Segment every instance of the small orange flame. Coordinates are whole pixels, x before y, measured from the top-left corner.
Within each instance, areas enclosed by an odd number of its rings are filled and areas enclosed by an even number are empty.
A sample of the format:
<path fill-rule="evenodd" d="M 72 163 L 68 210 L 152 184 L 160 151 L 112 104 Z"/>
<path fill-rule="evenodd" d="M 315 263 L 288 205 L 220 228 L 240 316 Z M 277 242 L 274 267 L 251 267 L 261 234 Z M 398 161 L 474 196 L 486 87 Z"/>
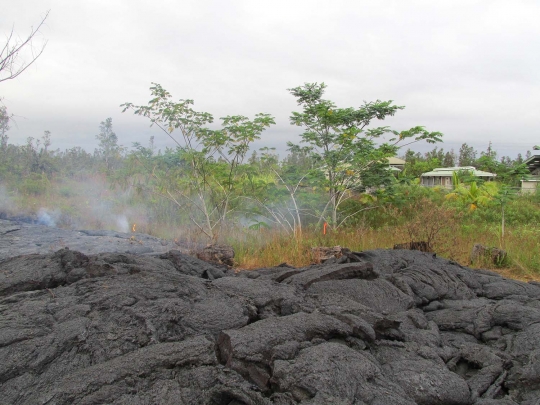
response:
<path fill-rule="evenodd" d="M 327 226 L 328 226 L 327 222 L 324 222 L 323 229 L 323 235 L 326 235 L 327 231 Z"/>
<path fill-rule="evenodd" d="M 136 232 L 136 224 L 134 223 L 132 227 L 132 232 Z"/>

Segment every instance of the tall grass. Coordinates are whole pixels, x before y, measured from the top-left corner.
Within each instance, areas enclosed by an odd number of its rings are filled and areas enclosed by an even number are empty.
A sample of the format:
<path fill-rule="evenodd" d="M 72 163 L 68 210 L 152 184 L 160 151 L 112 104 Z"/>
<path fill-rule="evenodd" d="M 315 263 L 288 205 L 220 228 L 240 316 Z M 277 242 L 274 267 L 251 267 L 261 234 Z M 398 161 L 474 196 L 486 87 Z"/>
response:
<path fill-rule="evenodd" d="M 396 244 L 406 241 L 400 236 L 407 233 L 406 224 L 375 229 L 350 229 L 322 234 L 322 230 L 309 230 L 297 239 L 279 232 L 270 230 L 250 231 L 238 231 L 242 236 L 230 235 L 228 241 L 234 248 L 236 253 L 236 260 L 239 269 L 253 269 L 261 267 L 270 267 L 285 263 L 295 266 L 308 266 L 317 260 L 310 248 L 318 246 L 343 246 L 355 251 L 392 248 Z M 476 263 L 474 267 L 490 269 L 508 276 L 524 280 L 540 280 L 540 242 L 534 235 L 539 232 L 520 227 L 509 229 L 504 242 L 510 260 L 504 269 L 486 260 Z M 443 239 L 433 248 L 438 256 L 453 260 L 465 266 L 471 266 L 470 256 L 473 245 L 479 243 L 488 246 L 499 246 L 497 228 L 486 226 L 462 226 L 455 238 Z"/>

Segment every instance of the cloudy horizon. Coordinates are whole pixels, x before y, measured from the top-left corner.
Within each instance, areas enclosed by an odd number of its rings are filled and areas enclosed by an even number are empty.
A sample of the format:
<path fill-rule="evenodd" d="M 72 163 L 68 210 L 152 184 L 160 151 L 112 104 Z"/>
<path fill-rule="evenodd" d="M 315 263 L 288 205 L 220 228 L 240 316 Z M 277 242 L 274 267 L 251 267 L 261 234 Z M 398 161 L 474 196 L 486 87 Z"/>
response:
<path fill-rule="evenodd" d="M 325 96 L 341 107 L 359 107 L 364 101 L 391 100 L 407 108 L 381 123 L 399 131 L 418 125 L 444 133 L 444 143 L 437 146 L 457 151 L 463 142 L 483 151 L 491 141 L 499 156 L 524 154 L 540 141 L 537 113 L 540 102 L 540 34 L 540 3 L 533 1 L 495 1 L 489 0 L 440 2 L 418 1 L 336 1 L 331 3 L 305 0 L 290 2 L 220 1 L 113 1 L 21 0 L 5 5 L 0 20 L 0 34 L 7 35 L 13 27 L 16 34 L 24 38 L 49 9 L 50 14 L 34 45 L 47 41 L 46 50 L 35 64 L 16 79 L 0 83 L 1 101 L 16 118 L 9 133 L 11 143 L 23 144 L 29 136 L 39 139 L 45 130 L 51 131 L 52 147 L 62 149 L 79 146 L 93 152 L 100 123 L 110 116 L 120 144 L 130 147 L 134 141 L 146 144 L 153 134 L 160 149 L 173 144 L 144 118 L 121 112 L 120 103 L 146 104 L 150 97 L 149 88 L 152 82 L 160 83 L 176 99 L 194 99 L 196 110 L 210 112 L 218 123 L 221 116 L 238 114 L 252 117 L 261 111 L 276 117 L 276 125 L 264 133 L 255 146 L 275 147 L 283 156 L 287 140 L 299 142 L 300 129 L 289 124 L 289 115 L 299 109 L 287 89 L 309 82 L 325 82 L 328 86 Z M 413 149 L 420 151 L 432 149 L 432 145 L 413 145 Z"/>

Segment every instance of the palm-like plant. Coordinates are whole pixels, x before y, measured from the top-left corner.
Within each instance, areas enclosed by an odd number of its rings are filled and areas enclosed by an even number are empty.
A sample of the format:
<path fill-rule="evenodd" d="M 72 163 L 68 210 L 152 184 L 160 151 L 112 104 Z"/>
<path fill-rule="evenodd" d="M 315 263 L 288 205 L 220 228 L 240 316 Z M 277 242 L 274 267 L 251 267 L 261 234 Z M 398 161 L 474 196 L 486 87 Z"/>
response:
<path fill-rule="evenodd" d="M 488 183 L 481 186 L 478 186 L 476 182 L 472 182 L 469 187 L 461 183 L 457 182 L 457 179 L 453 179 L 454 187 L 454 191 L 445 197 L 449 199 L 457 199 L 468 205 L 469 209 L 471 212 L 475 210 L 480 206 L 486 206 L 492 199 L 489 189 L 494 187 Z"/>

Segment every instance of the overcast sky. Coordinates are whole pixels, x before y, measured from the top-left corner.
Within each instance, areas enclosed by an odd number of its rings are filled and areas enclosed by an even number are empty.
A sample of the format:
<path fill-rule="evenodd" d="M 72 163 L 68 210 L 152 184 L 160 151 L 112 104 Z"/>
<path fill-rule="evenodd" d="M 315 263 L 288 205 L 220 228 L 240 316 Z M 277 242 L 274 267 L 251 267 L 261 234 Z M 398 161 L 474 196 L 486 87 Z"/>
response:
<path fill-rule="evenodd" d="M 195 99 L 195 109 L 213 114 L 217 121 L 221 116 L 241 114 L 251 117 L 260 111 L 275 115 L 277 125 L 264 133 L 257 146 L 274 146 L 284 155 L 286 141 L 299 141 L 300 129 L 289 124 L 289 113 L 298 110 L 294 98 L 285 90 L 309 82 L 325 82 L 328 86 L 325 98 L 332 100 L 340 107 L 359 107 L 364 101 L 391 100 L 407 108 L 382 124 L 400 130 L 421 124 L 431 131 L 444 132 L 444 149 L 458 148 L 463 142 L 485 151 L 490 140 L 499 154 L 514 157 L 540 143 L 540 0 L 452 0 L 440 1 L 366 0 L 334 1 L 296 0 L 251 1 L 185 0 L 170 1 L 114 0 L 19 0 L 3 2 L 0 17 L 0 46 L 12 28 L 22 38 L 50 9 L 50 14 L 34 43 L 37 48 L 46 39 L 46 49 L 37 62 L 17 79 L 0 83 L 0 96 L 8 111 L 16 116 L 16 123 L 10 131 L 10 142 L 23 144 L 28 136 L 40 138 L 45 130 L 51 131 L 53 147 L 62 149 L 77 146 L 93 151 L 100 122 L 111 116 L 120 144 L 130 147 L 134 141 L 146 144 L 151 135 L 155 135 L 158 147 L 172 146 L 171 142 L 144 118 L 121 112 L 120 103 L 147 104 L 151 82 L 158 82 L 177 99 Z"/>

